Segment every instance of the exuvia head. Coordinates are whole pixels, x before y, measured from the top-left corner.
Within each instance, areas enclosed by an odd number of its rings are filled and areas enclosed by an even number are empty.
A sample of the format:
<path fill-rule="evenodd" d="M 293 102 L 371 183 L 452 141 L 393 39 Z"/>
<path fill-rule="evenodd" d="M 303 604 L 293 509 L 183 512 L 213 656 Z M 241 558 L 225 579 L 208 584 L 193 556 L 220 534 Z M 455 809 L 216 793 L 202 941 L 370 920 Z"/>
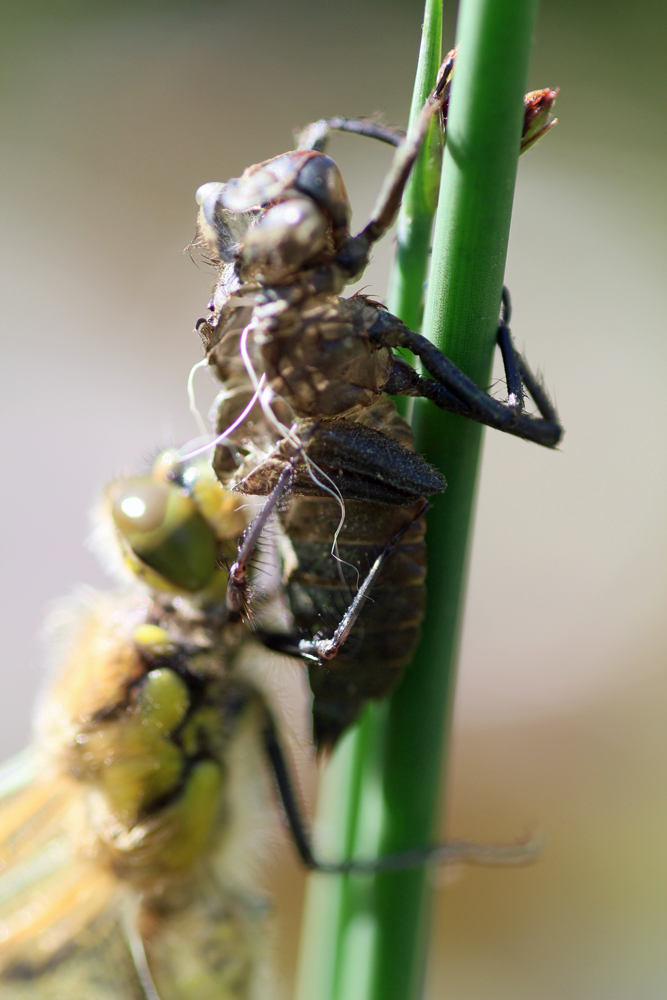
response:
<path fill-rule="evenodd" d="M 232 179 L 225 184 L 205 184 L 197 191 L 200 233 L 211 250 L 225 263 L 234 261 L 240 274 L 267 284 L 280 282 L 308 266 L 333 261 L 350 240 L 351 209 L 341 174 L 336 163 L 323 153 L 301 150 L 287 153 L 248 168 L 240 178 Z"/>

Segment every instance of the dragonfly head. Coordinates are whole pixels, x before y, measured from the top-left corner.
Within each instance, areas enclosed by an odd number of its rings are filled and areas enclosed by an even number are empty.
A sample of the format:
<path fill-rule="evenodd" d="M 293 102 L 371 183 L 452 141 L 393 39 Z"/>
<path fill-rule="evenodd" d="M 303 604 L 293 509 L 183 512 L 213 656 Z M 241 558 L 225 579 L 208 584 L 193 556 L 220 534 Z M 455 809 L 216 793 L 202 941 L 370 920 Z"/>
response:
<path fill-rule="evenodd" d="M 197 192 L 199 210 L 199 231 L 208 247 L 225 263 L 233 262 L 243 278 L 251 278 L 263 284 L 279 283 L 304 269 L 332 260 L 350 238 L 351 209 L 341 173 L 335 162 L 323 153 L 302 150 L 287 153 L 248 168 L 240 178 L 232 179 L 225 184 L 204 184 Z"/>
<path fill-rule="evenodd" d="M 219 485 L 206 461 L 179 462 L 176 452 L 168 451 L 160 454 L 149 473 L 117 480 L 105 491 L 109 511 L 126 566 L 154 590 L 204 596 L 224 593 L 227 577 L 226 565 L 233 561 L 238 539 L 247 525 L 241 500 Z"/>

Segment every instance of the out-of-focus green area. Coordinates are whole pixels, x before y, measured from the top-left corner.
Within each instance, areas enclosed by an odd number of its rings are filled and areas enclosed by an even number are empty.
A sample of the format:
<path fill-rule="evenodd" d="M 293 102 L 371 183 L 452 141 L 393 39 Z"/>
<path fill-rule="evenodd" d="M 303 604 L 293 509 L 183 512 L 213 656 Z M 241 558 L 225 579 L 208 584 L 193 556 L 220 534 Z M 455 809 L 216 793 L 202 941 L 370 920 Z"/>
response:
<path fill-rule="evenodd" d="M 667 93 L 663 79 L 667 9 L 644 1 L 633 3 L 544 2 L 538 25 L 530 86 L 560 86 L 557 128 L 521 161 L 507 277 L 514 298 L 514 335 L 555 393 L 568 434 L 556 455 L 487 432 L 462 655 L 448 828 L 451 834 L 494 840 L 539 830 L 546 837 L 543 858 L 528 870 L 456 872 L 440 892 L 427 996 L 463 1000 L 654 1000 L 665 997 L 667 728 L 665 689 L 666 508 L 667 232 Z M 186 403 L 185 375 L 201 354 L 193 323 L 205 310 L 213 274 L 181 254 L 194 231 L 194 189 L 289 148 L 292 128 L 322 115 L 385 112 L 388 122 L 406 123 L 421 22 L 420 2 L 266 3 L 33 3 L 1 3 L 2 328 L 0 546 L 2 631 L 0 745 L 5 755 L 25 744 L 31 702 L 43 677 L 36 633 L 47 603 L 82 582 L 105 586 L 104 576 L 84 547 L 89 505 L 106 480 L 141 463 L 158 447 L 196 434 Z M 347 180 L 357 223 L 363 224 L 388 161 L 388 150 L 353 137 L 339 137 L 331 148 Z M 300 904 L 300 874 L 283 845 L 271 870 L 280 921 L 278 966 L 287 980 L 292 970 Z M 363 280 L 373 293 L 383 295 L 392 244 L 387 240 Z M 301 688 L 288 717 L 302 735 L 305 706 Z M 197 386 L 204 410 L 215 389 L 201 372 Z M 453 42 L 454 7 L 446 11 L 445 46 Z M 309 788 L 313 777 L 305 744 L 300 762 Z M 299 686 L 292 671 L 283 680 L 284 692 Z"/>

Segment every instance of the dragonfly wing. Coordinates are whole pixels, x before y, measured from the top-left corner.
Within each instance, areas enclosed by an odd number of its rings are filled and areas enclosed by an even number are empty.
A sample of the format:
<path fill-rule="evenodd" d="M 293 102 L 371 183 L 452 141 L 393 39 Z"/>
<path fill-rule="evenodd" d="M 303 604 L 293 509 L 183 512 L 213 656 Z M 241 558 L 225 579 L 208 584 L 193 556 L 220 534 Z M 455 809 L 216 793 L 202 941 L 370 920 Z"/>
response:
<path fill-rule="evenodd" d="M 264 899 L 250 891 L 222 885 L 215 874 L 200 870 L 197 875 L 143 900 L 121 881 L 85 841 L 87 801 L 82 785 L 61 774 L 57 780 L 36 780 L 34 764 L 26 756 L 0 772 L 0 997 L 10 1000 L 154 1000 L 150 985 L 148 993 L 138 970 L 145 961 L 160 1000 L 269 1000 L 268 977 L 263 978 L 267 909 Z"/>
<path fill-rule="evenodd" d="M 77 947 L 35 974 L 26 969 L 0 979 L 0 994 L 4 1000 L 147 1000 L 141 985 L 124 936 L 117 920 L 102 921 L 81 936 Z"/>
<path fill-rule="evenodd" d="M 98 997 L 88 985 L 84 965 L 96 970 L 97 980 L 106 975 L 99 954 L 94 963 L 91 958 L 117 922 L 118 886 L 116 877 L 83 850 L 80 836 L 86 800 L 78 783 L 62 775 L 46 780 L 34 779 L 37 772 L 34 760 L 27 752 L 0 769 L 0 995 L 6 1000 L 22 997 L 87 998 Z M 118 984 L 123 964 L 116 955 L 107 965 L 111 992 L 98 991 L 100 998 L 119 1000 L 141 994 L 119 991 Z M 130 977 L 127 982 L 138 982 L 126 945 L 124 962 Z M 74 987 L 76 982 L 82 983 L 78 993 Z"/>
<path fill-rule="evenodd" d="M 32 748 L 28 747 L 0 765 L 0 808 L 4 799 L 19 791 L 38 777 L 39 769 Z"/>

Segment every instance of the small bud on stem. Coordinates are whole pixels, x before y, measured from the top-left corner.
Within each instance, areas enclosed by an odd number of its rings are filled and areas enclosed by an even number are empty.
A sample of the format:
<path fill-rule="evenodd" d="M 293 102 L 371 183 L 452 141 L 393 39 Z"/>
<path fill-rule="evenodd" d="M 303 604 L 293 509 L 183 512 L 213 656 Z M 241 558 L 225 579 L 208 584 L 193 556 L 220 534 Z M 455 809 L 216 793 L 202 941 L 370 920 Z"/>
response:
<path fill-rule="evenodd" d="M 520 149 L 520 153 L 524 152 L 542 137 L 557 123 L 557 119 L 552 117 L 551 113 L 559 90 L 547 88 L 529 93 L 524 96 L 524 121 Z"/>
<path fill-rule="evenodd" d="M 546 88 L 528 93 L 524 97 L 524 121 L 520 146 L 521 155 L 547 133 L 558 122 L 551 114 L 559 89 Z M 449 93 L 457 55 L 457 50 L 453 49 L 448 54 L 438 73 L 438 89 L 446 94 L 446 98 L 440 113 L 442 126 L 446 133 L 449 104 Z M 444 77 L 445 83 L 441 83 Z"/>

